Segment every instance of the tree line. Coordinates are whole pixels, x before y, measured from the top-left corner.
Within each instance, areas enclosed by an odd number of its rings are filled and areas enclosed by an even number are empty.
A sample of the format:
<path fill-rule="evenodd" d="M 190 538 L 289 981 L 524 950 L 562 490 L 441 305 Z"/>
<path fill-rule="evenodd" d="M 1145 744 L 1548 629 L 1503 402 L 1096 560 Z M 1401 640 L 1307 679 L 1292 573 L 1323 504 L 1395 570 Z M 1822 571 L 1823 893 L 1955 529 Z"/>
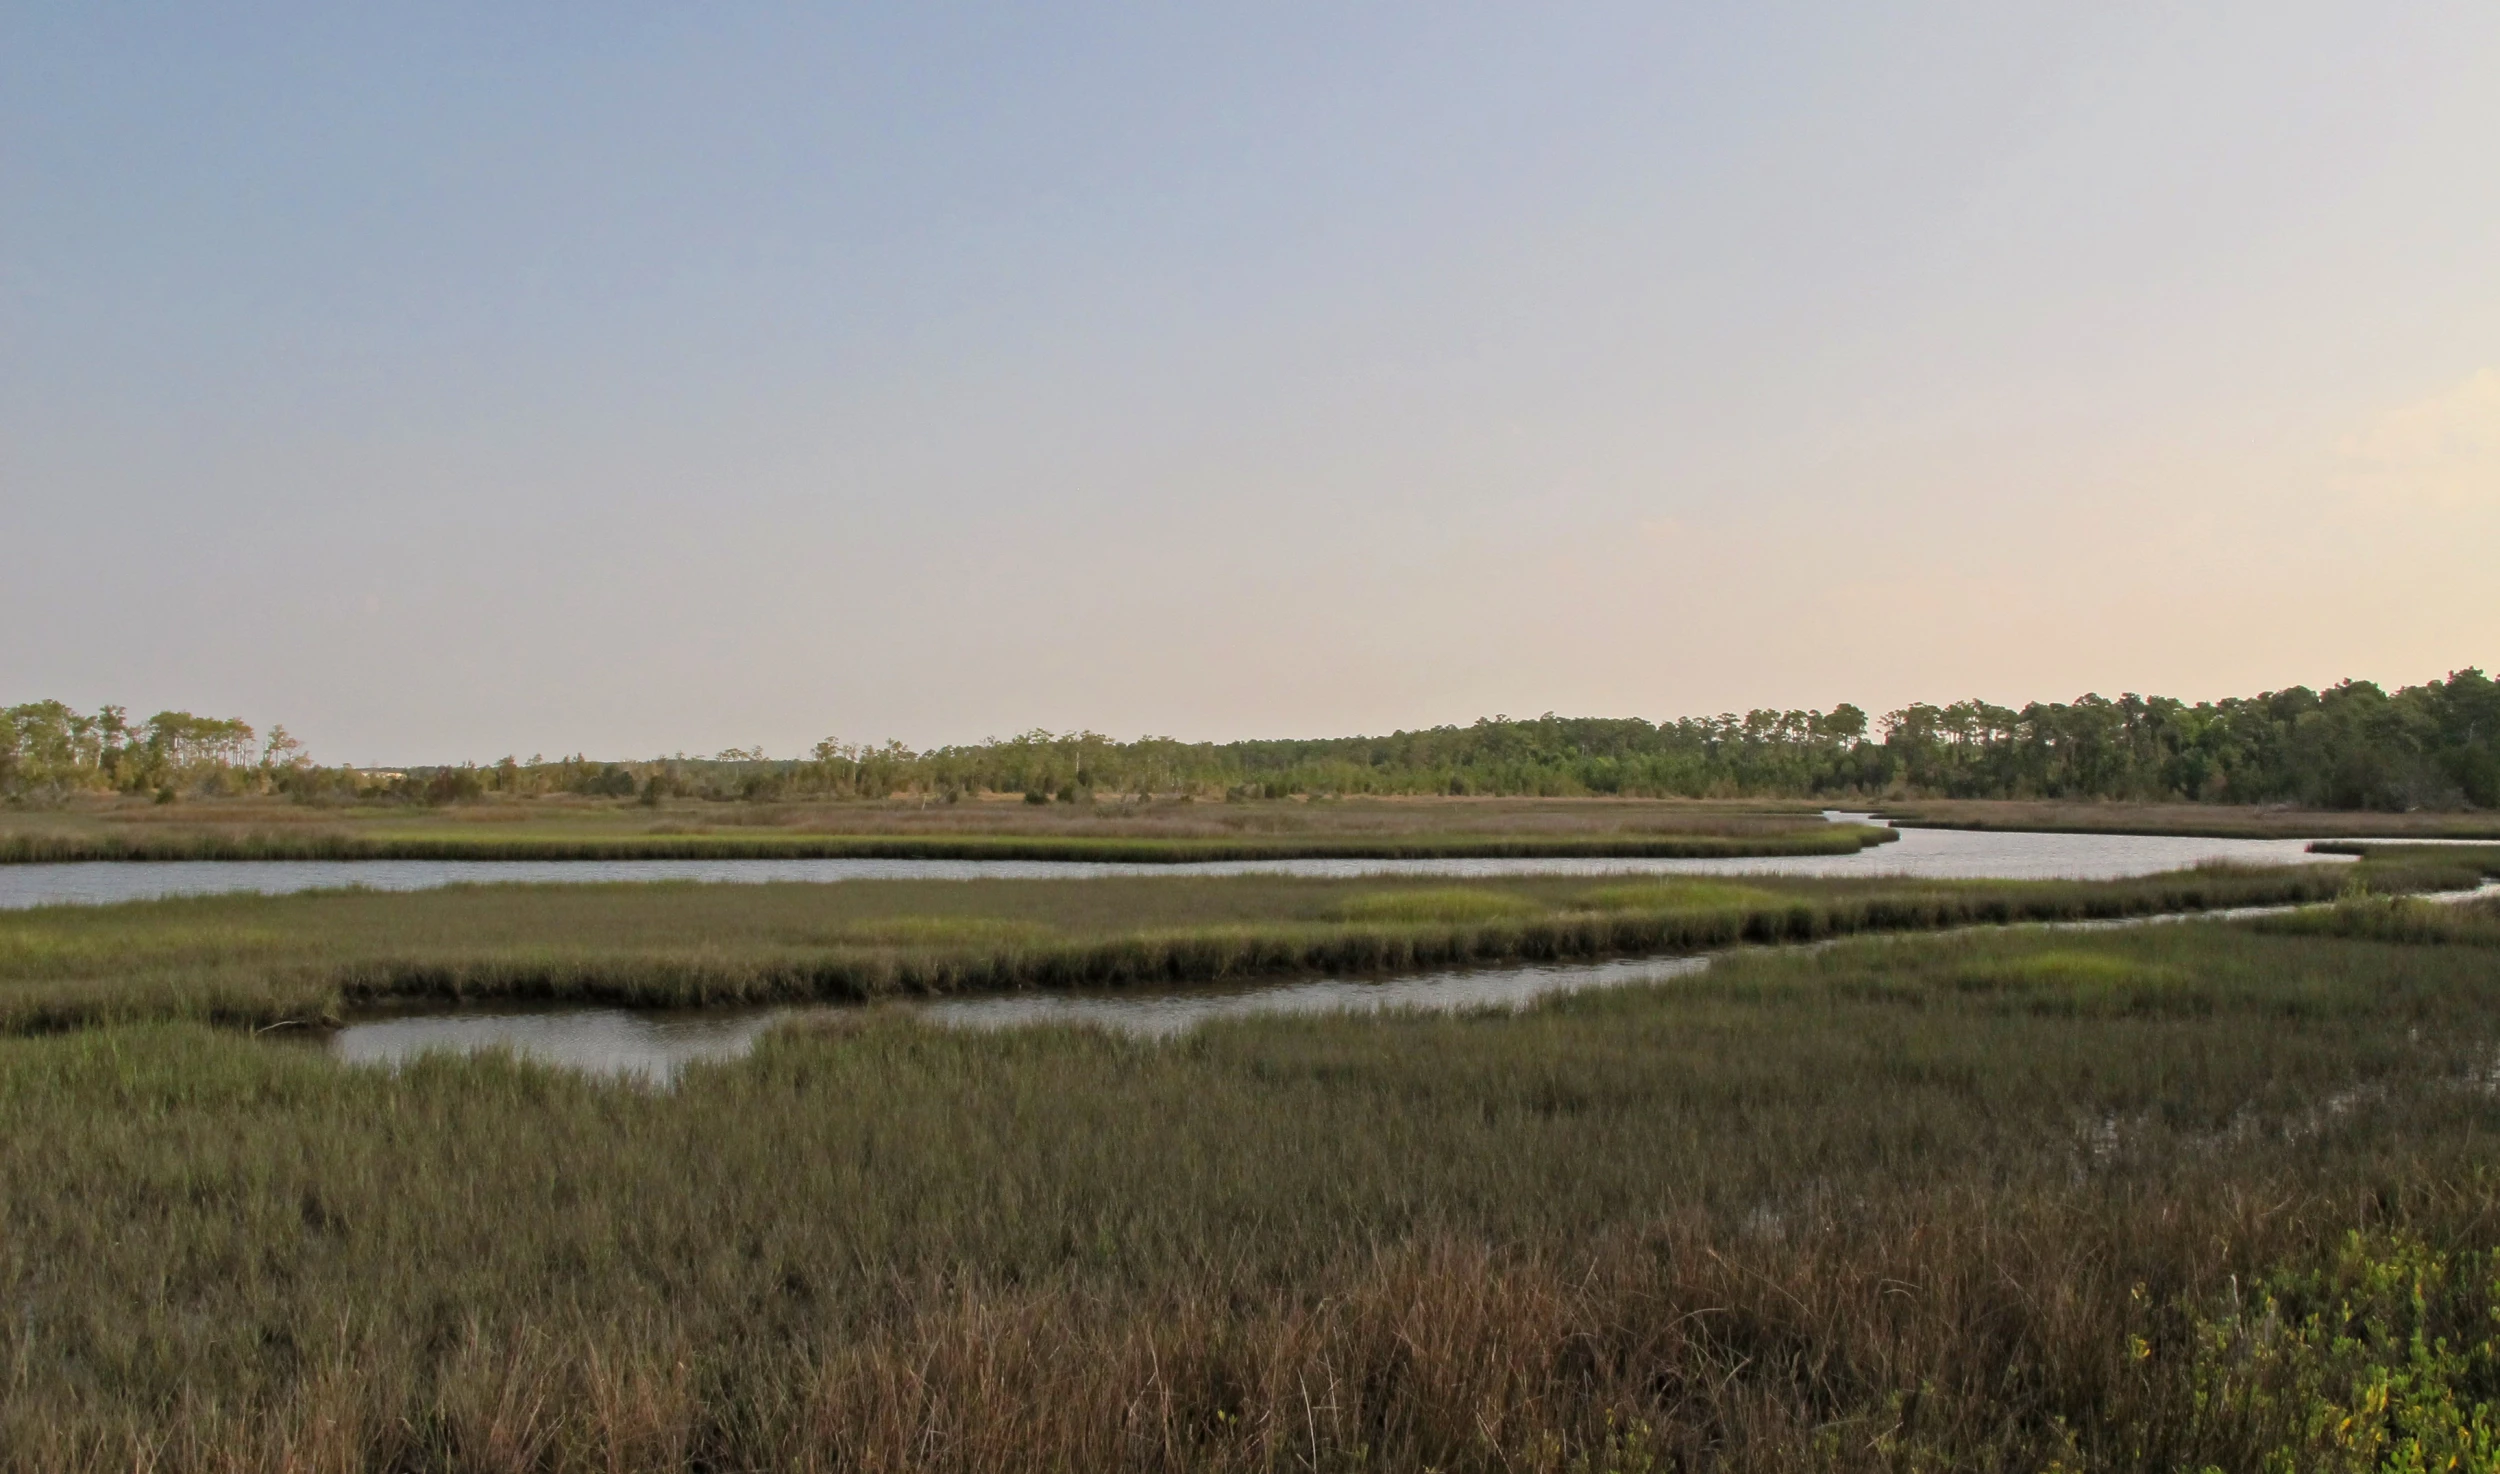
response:
<path fill-rule="evenodd" d="M 0 795 L 16 798 L 81 791 L 218 794 L 268 789 L 276 774 L 310 769 L 299 742 L 278 725 L 264 739 L 252 725 L 238 719 L 204 717 L 182 711 L 162 711 L 142 721 L 133 721 L 122 706 L 108 705 L 89 715 L 60 702 L 45 700 L 0 709 Z"/>
<path fill-rule="evenodd" d="M 755 801 L 913 796 L 942 801 L 1007 792 L 1040 803 L 1111 798 L 1426 795 L 2105 799 L 2297 804 L 2323 808 L 2396 810 L 2500 806 L 2500 683 L 2472 668 L 2394 692 L 2364 680 L 2198 703 L 2129 694 L 2010 708 L 1979 701 L 1904 706 L 1872 720 L 1857 706 L 1681 718 L 1493 718 L 1384 736 L 1205 743 L 1042 731 L 930 750 L 826 740 L 799 756 L 775 759 L 756 749 L 615 763 L 574 756 L 377 772 L 315 765 L 280 726 L 262 740 L 246 722 L 165 711 L 136 724 L 115 706 L 89 716 L 49 700 L 0 710 L 0 794 L 20 803 L 82 792 L 150 793 L 159 797 L 254 792 L 308 798 L 450 803 L 498 794 Z"/>

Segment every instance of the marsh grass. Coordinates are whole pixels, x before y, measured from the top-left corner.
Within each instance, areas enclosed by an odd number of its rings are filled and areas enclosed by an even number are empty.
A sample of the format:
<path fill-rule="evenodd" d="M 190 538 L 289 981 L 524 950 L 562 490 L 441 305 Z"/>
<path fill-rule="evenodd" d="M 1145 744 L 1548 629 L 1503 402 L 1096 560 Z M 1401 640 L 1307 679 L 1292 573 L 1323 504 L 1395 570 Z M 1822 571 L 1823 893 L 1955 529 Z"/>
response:
<path fill-rule="evenodd" d="M 150 1019 L 187 1019 L 253 1027 L 336 1019 L 355 1007 L 403 999 L 578 1001 L 666 1008 L 1043 988 L 1119 987 L 1662 953 L 1982 924 L 2093 919 L 2327 900 L 2354 888 L 2395 891 L 2471 885 L 2484 861 L 2460 852 L 2404 863 L 2249 870 L 2215 867 L 2112 882 L 1855 881 L 1761 878 L 1737 888 L 1591 886 L 1585 878 L 1511 878 L 1462 884 L 1269 877 L 745 885 L 473 886 L 408 893 L 345 892 L 209 897 L 0 913 L 0 1032 L 35 1032 Z"/>
<path fill-rule="evenodd" d="M 1743 910 L 1779 905 L 1783 899 L 1778 893 L 1759 886 L 1725 881 L 1666 878 L 1627 881 L 1593 888 L 1578 898 L 1581 904 L 1591 909 L 1608 911 Z"/>
<path fill-rule="evenodd" d="M 256 800 L 209 801 L 172 807 L 98 801 L 55 812 L 0 813 L 0 863 L 202 860 L 521 860 L 790 858 L 1076 860 L 1157 863 L 1294 858 L 1618 857 L 1687 858 L 1845 854 L 1895 837 L 1879 827 L 1827 824 L 1812 809 L 1637 801 L 1425 800 L 1351 802 L 996 804 L 681 804 L 657 811 L 637 805 L 540 798 L 434 810 L 309 808 Z"/>
<path fill-rule="evenodd" d="M 2307 809 L 2294 806 L 2179 802 L 1915 799 L 1879 805 L 1884 816 L 1904 826 L 1994 831 L 2137 834 L 2245 838 L 2375 838 L 2389 842 L 2426 838 L 2500 841 L 2500 817 L 2486 810 L 2388 812 L 2346 809 Z"/>
<path fill-rule="evenodd" d="M 1550 908 L 1527 896 L 1477 887 L 1440 887 L 1373 893 L 1341 902 L 1330 910 L 1331 919 L 1359 923 L 1422 924 L 1477 923 L 1546 915 Z"/>
<path fill-rule="evenodd" d="M 2140 1014 L 2206 1008 L 2205 997 L 2192 978 L 2174 969 L 2142 961 L 2079 950 L 2058 950 L 2012 959 L 1998 959 L 1963 970 L 1952 982 L 1961 992 L 1993 994 L 2036 1010 L 2091 1015 Z"/>
<path fill-rule="evenodd" d="M 983 917 L 906 915 L 845 921 L 829 927 L 817 938 L 827 945 L 881 948 L 927 948 L 945 950 L 1010 949 L 1047 944 L 1057 938 L 1055 928 L 1039 920 Z"/>
<path fill-rule="evenodd" d="M 2335 906 L 2265 920 L 2264 929 L 2285 934 L 2345 937 L 2416 945 L 2441 944 L 2500 947 L 2500 900 L 2438 905 L 2407 897 L 2367 896 L 2346 899 Z"/>
<path fill-rule="evenodd" d="M 69 863 L 103 861 L 295 861 L 340 860 L 538 861 L 657 859 L 835 859 L 1045 861 L 1163 864 L 1290 859 L 1607 858 L 1617 857 L 1702 859 L 1847 854 L 1897 837 L 1889 830 L 1853 825 L 1830 825 L 1753 837 L 1624 835 L 1614 837 L 1459 835 L 1395 839 L 1266 838 L 1165 840 L 1101 835 L 1042 836 L 854 836 L 805 834 L 650 833 L 593 838 L 508 834 L 391 837 L 320 831 L 263 833 L 175 830 L 99 835 L 0 835 L 0 863 Z"/>
<path fill-rule="evenodd" d="M 48 1470 L 1145 1470 L 2124 1469 L 2332 1467 L 2313 1422 L 2376 1357 L 2402 1363 L 2409 1283 L 2434 1284 L 2418 1323 L 2434 1334 L 2472 1331 L 2491 1304 L 2466 1276 L 2500 1237 L 2491 1064 L 2500 1043 L 2500 952 L 2196 925 L 2099 932 L 1988 931 L 1736 954 L 1695 979 L 1563 999 L 1524 1014 L 1243 1020 L 1160 1045 L 1078 1030 L 951 1034 L 884 1014 L 772 1036 L 745 1062 L 691 1068 L 668 1093 L 606 1084 L 492 1055 L 365 1071 L 190 1024 L 146 1024 L 0 1043 L 0 1462 Z M 2299 1317 L 2346 1302 L 2373 1339 Z"/>

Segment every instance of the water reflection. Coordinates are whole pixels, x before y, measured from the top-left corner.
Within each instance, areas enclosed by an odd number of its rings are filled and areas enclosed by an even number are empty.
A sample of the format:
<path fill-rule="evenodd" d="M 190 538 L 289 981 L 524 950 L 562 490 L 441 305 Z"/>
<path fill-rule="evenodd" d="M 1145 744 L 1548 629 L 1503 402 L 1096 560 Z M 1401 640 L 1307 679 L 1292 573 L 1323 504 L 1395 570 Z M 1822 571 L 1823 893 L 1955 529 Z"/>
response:
<path fill-rule="evenodd" d="M 346 1063 L 397 1066 L 430 1052 L 475 1053 L 501 1049 L 529 1059 L 597 1075 L 633 1078 L 664 1085 L 688 1064 L 742 1058 L 767 1030 L 807 1010 L 750 1010 L 674 1013 L 574 1006 L 532 1010 L 498 1009 L 374 1018 L 353 1023 L 327 1037 L 328 1052 Z"/>
<path fill-rule="evenodd" d="M 915 1001 L 894 1005 L 946 1026 L 990 1029 L 1052 1024 L 1088 1025 L 1149 1038 L 1172 1037 L 1211 1020 L 1254 1015 L 1513 1008 L 1561 993 L 1667 979 L 1697 972 L 1709 965 L 1706 956 L 1446 971 L 1378 979 L 1317 979 L 1256 986 L 1144 992 L 1027 994 Z M 673 1013 L 590 1007 L 498 1008 L 385 1016 L 354 1022 L 328 1036 L 332 1056 L 349 1063 L 399 1065 L 432 1051 L 465 1053 L 502 1048 L 524 1057 L 596 1074 L 666 1084 L 690 1063 L 741 1058 L 767 1030 L 782 1024 L 855 1015 L 859 1005 L 817 1005 L 785 1008 Z"/>
<path fill-rule="evenodd" d="M 1557 994 L 1662 980 L 1697 973 L 1708 966 L 1708 957 L 1625 959 L 1592 964 L 1552 964 L 1506 969 L 1468 969 L 1363 981 L 1331 979 L 1275 984 L 1229 992 L 1201 989 L 1160 994 L 1028 994 L 936 1001 L 919 1005 L 921 1015 L 946 1026 L 1008 1028 L 1042 1024 L 1094 1025 L 1145 1037 L 1171 1037 L 1215 1019 L 1255 1015 L 1356 1013 L 1406 1009 L 1449 1011 L 1518 1007 Z"/>

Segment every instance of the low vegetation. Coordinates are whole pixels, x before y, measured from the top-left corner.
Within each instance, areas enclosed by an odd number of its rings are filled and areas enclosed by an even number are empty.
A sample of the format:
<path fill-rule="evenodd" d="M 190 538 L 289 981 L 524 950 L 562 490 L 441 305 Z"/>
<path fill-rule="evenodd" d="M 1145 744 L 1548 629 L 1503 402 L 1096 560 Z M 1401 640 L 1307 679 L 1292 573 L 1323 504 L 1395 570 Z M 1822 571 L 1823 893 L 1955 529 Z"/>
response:
<path fill-rule="evenodd" d="M 970 859 L 1154 864 L 1316 858 L 1714 858 L 1851 853 L 1898 837 L 1886 828 L 1825 822 L 1818 811 L 1690 803 L 1485 801 L 1272 803 L 1110 802 L 1036 806 L 1019 802 L 766 804 L 628 803 L 568 799 L 500 800 L 443 810 L 388 805 L 318 807 L 231 798 L 164 805 L 103 800 L 0 817 L 0 863 L 205 860 Z"/>
<path fill-rule="evenodd" d="M 2456 848 L 2398 860 L 2253 869 L 2213 867 L 2120 881 L 2064 882 L 1538 877 L 1477 881 L 1169 876 L 1081 880 L 863 881 L 837 884 L 485 885 L 402 893 L 343 891 L 276 896 L 236 895 L 0 912 L 0 1032 L 35 1032 L 150 1019 L 189 1019 L 255 1027 L 333 1020 L 352 1008 L 398 999 L 572 1000 L 674 1008 L 1030 988 L 1108 987 L 1671 952 L 1985 923 L 2086 920 L 2327 900 L 2341 894 L 2466 888 L 2500 865 L 2500 851 Z"/>
<path fill-rule="evenodd" d="M 1733 954 L 1697 978 L 1560 1000 L 1522 1014 L 1240 1020 L 1158 1045 L 1075 1029 L 952 1033 L 881 1012 L 771 1038 L 747 1061 L 691 1068 L 667 1092 L 604 1083 L 489 1055 L 373 1071 L 198 1024 L 148 1022 L 0 1043 L 0 1465 L 31 1470 L 1399 1470 L 2331 1470 L 2487 1468 L 2494 1445 L 2500 1219 L 2500 949 L 2269 920 L 2094 930 L 1995 930 Z M 168 905 L 156 941 L 379 918 L 374 897 L 320 897 L 254 911 Z M 491 898 L 451 894 L 404 915 L 403 939 Z M 513 892 L 517 907 L 597 908 L 603 897 Z M 2351 921 L 2405 909 L 2373 900 L 2331 914 Z"/>

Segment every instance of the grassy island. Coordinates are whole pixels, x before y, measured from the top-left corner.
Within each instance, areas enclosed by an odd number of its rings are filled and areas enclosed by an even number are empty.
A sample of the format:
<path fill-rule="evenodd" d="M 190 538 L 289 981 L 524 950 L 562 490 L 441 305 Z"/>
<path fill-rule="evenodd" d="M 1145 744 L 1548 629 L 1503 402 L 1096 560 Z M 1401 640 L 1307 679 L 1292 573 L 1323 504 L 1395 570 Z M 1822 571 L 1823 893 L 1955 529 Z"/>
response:
<path fill-rule="evenodd" d="M 942 803 L 887 801 L 808 803 L 625 802 L 557 796 L 435 807 L 375 804 L 326 806 L 251 799 L 199 800 L 167 805 L 106 797 L 50 809 L 0 812 L 0 863 L 203 860 L 944 859 L 1091 861 L 1145 864 L 1304 858 L 1361 859 L 1567 857 L 1716 858 L 1850 853 L 1897 837 L 1879 826 L 1828 823 L 1812 808 L 1668 801 L 1467 799 L 1215 802 L 1165 800 L 1030 804 L 1007 797 Z"/>

